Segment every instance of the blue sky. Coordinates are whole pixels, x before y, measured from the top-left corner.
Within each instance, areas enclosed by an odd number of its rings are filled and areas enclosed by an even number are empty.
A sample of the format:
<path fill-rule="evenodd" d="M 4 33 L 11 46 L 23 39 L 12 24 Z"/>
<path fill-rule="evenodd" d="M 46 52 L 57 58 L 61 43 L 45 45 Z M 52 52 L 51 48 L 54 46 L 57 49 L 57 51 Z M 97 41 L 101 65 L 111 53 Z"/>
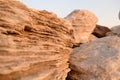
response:
<path fill-rule="evenodd" d="M 118 15 L 120 8 L 120 0 L 50 0 L 52 1 L 48 0 L 19 0 L 22 2 L 28 6 L 28 7 L 41 10 L 45 10 L 56 13 L 58 16 L 63 18 L 69 14 L 71 12 L 76 9 L 84 9 L 88 10 L 92 12 L 97 16 L 99 20 L 97 24 L 98 24 L 110 27 L 117 26 L 115 25 L 120 25 L 120 20 L 118 19 Z"/>

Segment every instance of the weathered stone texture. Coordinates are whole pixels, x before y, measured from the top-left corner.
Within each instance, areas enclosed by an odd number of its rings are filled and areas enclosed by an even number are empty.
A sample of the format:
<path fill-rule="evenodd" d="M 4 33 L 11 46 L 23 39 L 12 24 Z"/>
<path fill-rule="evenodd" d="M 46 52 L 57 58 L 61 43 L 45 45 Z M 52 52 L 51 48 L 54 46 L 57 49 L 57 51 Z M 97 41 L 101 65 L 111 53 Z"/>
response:
<path fill-rule="evenodd" d="M 65 80 L 65 76 L 66 77 L 69 70 L 68 65 L 68 61 L 71 50 L 72 44 L 72 38 L 71 36 L 73 31 L 70 23 L 63 19 L 58 18 L 55 14 L 45 11 L 40 11 L 27 8 L 27 7 L 18 1 L 12 0 L 0 0 L 0 80 Z"/>
<path fill-rule="evenodd" d="M 69 73 L 68 80 L 120 80 L 120 38 L 116 36 L 109 36 L 111 37 L 106 37 L 99 39 L 96 40 L 92 42 L 80 45 L 80 47 L 75 48 L 72 53 L 71 55 L 70 62 L 69 60 L 70 64 L 71 72 Z"/>
<path fill-rule="evenodd" d="M 87 10 L 76 10 L 71 13 L 66 17 L 64 18 L 71 22 L 74 30 L 74 35 L 73 35 L 75 42 L 76 45 L 80 43 L 84 43 L 89 42 L 89 37 L 90 35 L 93 31 L 95 27 L 98 20 L 96 16 L 91 12 Z"/>
<path fill-rule="evenodd" d="M 120 36 L 120 25 L 116 25 L 118 26 L 115 26 L 111 28 L 111 32 L 119 36 Z"/>

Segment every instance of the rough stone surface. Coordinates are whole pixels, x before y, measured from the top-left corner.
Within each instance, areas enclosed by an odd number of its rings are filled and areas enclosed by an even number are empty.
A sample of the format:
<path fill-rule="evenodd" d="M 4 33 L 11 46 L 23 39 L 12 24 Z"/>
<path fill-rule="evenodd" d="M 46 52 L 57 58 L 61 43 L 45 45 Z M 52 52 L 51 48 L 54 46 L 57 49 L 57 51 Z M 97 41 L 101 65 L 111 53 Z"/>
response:
<path fill-rule="evenodd" d="M 96 23 L 98 20 L 96 16 L 92 13 L 90 11 L 84 10 L 76 10 L 71 13 L 66 17 L 64 18 L 71 22 L 74 29 L 74 35 L 73 35 L 75 42 L 75 44 L 84 43 L 88 42 L 90 40 L 88 39 L 90 35 L 93 31 L 96 25 Z"/>
<path fill-rule="evenodd" d="M 111 31 L 117 35 L 119 35 L 120 37 L 120 25 L 114 27 L 113 28 L 112 26 Z"/>
<path fill-rule="evenodd" d="M 72 37 L 71 37 L 73 30 L 72 32 L 72 27 L 69 22 L 63 19 L 58 18 L 55 14 L 45 11 L 40 11 L 27 8 L 27 7 L 18 1 L 12 0 L 0 0 L 0 80 L 65 80 L 65 76 L 66 77 L 69 70 L 68 65 L 68 61 L 71 50 L 72 44 Z"/>
<path fill-rule="evenodd" d="M 107 31 L 106 36 L 118 36 L 117 33 L 113 33 L 112 31 L 108 32 Z"/>
<path fill-rule="evenodd" d="M 91 34 L 88 39 L 89 41 L 89 42 L 97 40 L 98 38 L 92 34 Z"/>
<path fill-rule="evenodd" d="M 107 36 L 106 35 L 106 33 L 112 31 L 107 27 L 99 25 L 96 25 L 96 26 L 92 34 L 99 38 Z"/>
<path fill-rule="evenodd" d="M 70 68 L 72 69 L 70 73 L 69 72 L 68 80 L 120 80 L 120 38 L 116 36 L 112 36 L 110 37 L 106 37 L 99 39 L 98 39 L 94 41 L 89 43 L 83 44 L 81 46 L 74 49 L 71 55 L 70 62 Z"/>

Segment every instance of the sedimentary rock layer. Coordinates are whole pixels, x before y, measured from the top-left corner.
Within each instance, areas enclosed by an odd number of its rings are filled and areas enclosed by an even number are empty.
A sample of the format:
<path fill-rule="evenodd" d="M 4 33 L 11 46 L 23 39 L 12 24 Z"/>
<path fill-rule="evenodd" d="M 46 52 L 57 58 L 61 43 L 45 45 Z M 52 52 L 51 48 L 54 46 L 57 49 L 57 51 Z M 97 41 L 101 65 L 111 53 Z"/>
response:
<path fill-rule="evenodd" d="M 12 0 L 0 0 L 0 80 L 65 80 L 65 78 L 69 70 L 67 60 L 68 62 L 70 51 L 71 53 L 72 42 L 72 38 L 71 36 L 73 31 L 71 26 L 70 23 L 63 19 L 59 18 L 53 13 L 48 12 L 43 10 L 43 11 L 34 10 L 27 7 L 18 1 Z"/>

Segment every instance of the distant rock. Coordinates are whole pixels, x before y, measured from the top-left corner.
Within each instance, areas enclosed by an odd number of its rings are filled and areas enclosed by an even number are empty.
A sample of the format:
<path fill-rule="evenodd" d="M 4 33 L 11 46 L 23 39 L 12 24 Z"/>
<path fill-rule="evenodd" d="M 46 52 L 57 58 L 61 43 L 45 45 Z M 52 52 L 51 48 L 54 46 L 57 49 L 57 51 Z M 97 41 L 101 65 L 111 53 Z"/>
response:
<path fill-rule="evenodd" d="M 111 29 L 112 32 L 119 36 L 120 36 L 120 25 L 113 27 Z"/>
<path fill-rule="evenodd" d="M 117 33 L 113 33 L 112 31 L 108 32 L 107 31 L 106 36 L 118 36 Z"/>
<path fill-rule="evenodd" d="M 74 35 L 73 36 L 75 41 L 75 45 L 82 43 L 85 43 L 89 41 L 89 39 L 88 39 L 90 35 L 93 31 L 96 25 L 96 23 L 98 20 L 96 16 L 91 12 L 86 10 L 76 10 L 71 13 L 66 17 L 64 18 L 71 22 L 74 29 Z"/>
<path fill-rule="evenodd" d="M 92 42 L 83 44 L 81 46 L 74 49 L 71 55 L 70 62 L 69 60 L 70 64 L 71 71 L 68 76 L 68 80 L 120 80 L 120 38 L 116 36 L 109 36 L 111 37 L 106 37 L 98 39 Z"/>
<path fill-rule="evenodd" d="M 43 11 L 34 10 L 27 7 L 18 1 L 12 0 L 0 0 L 0 80 L 65 80 L 66 77 L 69 70 L 68 65 L 68 60 L 72 49 L 71 48 L 73 44 L 72 39 L 73 30 L 71 24 L 65 20 L 57 17 L 54 13 L 51 13 L 43 10 Z"/>
<path fill-rule="evenodd" d="M 91 33 L 94 35 L 99 38 L 107 36 L 106 35 L 106 33 L 111 31 L 108 27 L 99 25 L 96 25 L 96 26 L 93 32 Z"/>

